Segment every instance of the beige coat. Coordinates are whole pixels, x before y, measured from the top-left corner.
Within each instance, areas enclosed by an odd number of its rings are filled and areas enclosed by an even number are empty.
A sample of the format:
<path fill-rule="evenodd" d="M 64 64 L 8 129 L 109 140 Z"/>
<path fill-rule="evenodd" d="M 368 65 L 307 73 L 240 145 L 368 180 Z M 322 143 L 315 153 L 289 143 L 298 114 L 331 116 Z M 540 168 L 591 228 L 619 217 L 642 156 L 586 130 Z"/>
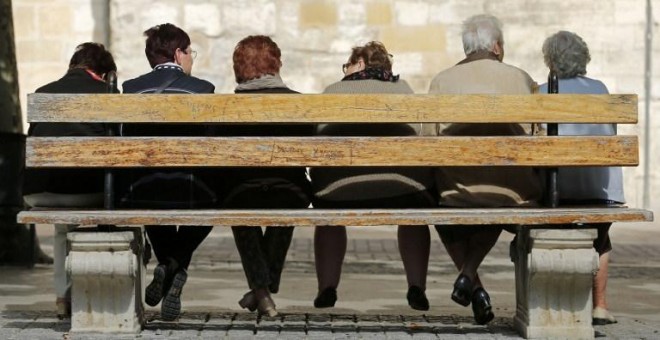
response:
<path fill-rule="evenodd" d="M 534 169 L 522 167 L 444 167 L 436 170 L 436 182 L 442 206 L 467 207 L 535 206 L 542 195 L 542 188 L 539 177 Z M 529 75 L 518 68 L 491 59 L 481 59 L 452 67 L 438 74 L 433 80 L 429 90 L 430 94 L 531 94 L 536 85 Z M 423 124 L 423 135 L 455 135 L 476 136 L 499 135 L 522 135 L 530 133 L 531 127 L 518 124 Z"/>

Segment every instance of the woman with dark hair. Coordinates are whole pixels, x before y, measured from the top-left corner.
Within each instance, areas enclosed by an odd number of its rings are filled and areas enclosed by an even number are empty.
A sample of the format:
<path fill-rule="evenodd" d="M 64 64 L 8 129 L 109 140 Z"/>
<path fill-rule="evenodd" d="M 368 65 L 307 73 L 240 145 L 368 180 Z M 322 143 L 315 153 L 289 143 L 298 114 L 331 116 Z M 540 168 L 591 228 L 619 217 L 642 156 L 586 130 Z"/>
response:
<path fill-rule="evenodd" d="M 240 306 L 272 317 L 278 314 L 270 294 L 278 292 L 282 270 L 293 233 L 293 227 L 266 227 L 265 231 L 258 227 L 234 226 L 232 229 L 250 290 L 239 302 Z M 305 208 L 309 207 L 309 184 L 304 166 L 299 168 L 228 168 L 223 178 L 223 191 L 226 195 L 222 207 L 232 209 L 253 209 L 266 208 L 270 209 Z M 244 38 L 236 46 L 233 55 L 233 65 L 237 86 L 234 93 L 241 94 L 293 94 L 297 93 L 286 86 L 280 77 L 279 72 L 282 65 L 280 48 L 268 36 L 257 35 Z M 240 136 L 308 136 L 313 134 L 313 125 L 285 125 L 233 125 L 224 127 L 221 133 L 225 135 Z"/>
<path fill-rule="evenodd" d="M 103 171 L 94 169 L 80 169 L 63 171 L 55 169 L 43 169 L 27 168 L 23 190 L 25 203 L 32 207 L 101 207 L 103 203 Z M 77 46 L 69 64 L 68 72 L 60 79 L 38 88 L 35 93 L 108 93 L 108 86 L 105 82 L 106 75 L 117 70 L 113 57 L 102 44 L 87 42 Z M 66 256 L 66 234 L 75 228 L 75 225 L 57 224 L 55 228 L 54 243 L 54 282 L 56 297 L 57 314 L 62 318 L 71 314 L 70 284 L 63 266 Z M 89 123 L 32 123 L 28 131 L 29 136 L 105 136 L 105 124 Z M 119 92 L 114 87 L 113 92 Z"/>
<path fill-rule="evenodd" d="M 545 41 L 542 48 L 545 63 L 548 68 L 555 71 L 559 79 L 559 93 L 598 94 L 607 94 L 609 89 L 600 81 L 586 77 L 586 66 L 590 60 L 590 54 L 586 43 L 575 33 L 564 31 L 560 31 L 549 37 Z M 570 205 L 598 204 L 617 205 L 625 203 L 622 171 L 621 167 L 580 167 L 578 168 L 560 168 L 558 172 L 558 187 L 560 203 Z M 606 289 L 608 274 L 609 255 L 612 248 L 608 232 L 612 223 L 585 225 L 597 229 L 597 237 L 594 241 L 594 247 L 599 255 L 599 269 L 594 278 L 593 289 L 593 324 L 598 325 L 615 323 L 616 319 L 609 313 L 606 298 Z M 616 135 L 617 130 L 616 124 L 559 124 L 559 135 Z M 547 84 L 543 84 L 539 89 L 540 93 L 547 93 Z"/>
<path fill-rule="evenodd" d="M 150 28 L 144 32 L 146 39 L 145 54 L 153 70 L 137 78 L 123 82 L 123 93 L 213 93 L 215 88 L 207 81 L 191 76 L 192 67 L 196 52 L 191 49 L 191 42 L 187 33 L 172 24 L 167 23 Z M 211 176 L 207 171 L 183 168 L 171 169 L 157 169 L 133 170 L 118 179 L 125 191 L 119 194 L 121 207 L 157 209 L 168 208 L 188 209 L 193 208 L 209 208 L 217 205 L 217 198 L 210 180 Z M 161 316 L 164 321 L 173 321 L 179 316 L 181 308 L 180 296 L 187 277 L 187 270 L 194 251 L 212 230 L 212 226 L 144 226 L 158 261 L 152 282 L 146 287 L 145 302 L 151 306 L 156 306 L 162 299 Z M 121 135 L 142 136 L 202 136 L 210 134 L 210 127 L 202 125 L 182 124 L 155 125 L 151 124 L 124 124 L 120 131 Z"/>
<path fill-rule="evenodd" d="M 411 208 L 434 207 L 435 199 L 432 193 L 433 183 L 431 168 L 399 167 L 339 168 L 320 168 L 312 168 L 310 173 L 314 195 L 314 208 Z M 354 47 L 347 63 L 341 67 L 345 75 L 343 79 L 327 87 L 323 93 L 350 93 L 399 94 L 414 93 L 409 85 L 392 72 L 392 57 L 382 43 L 373 41 L 364 46 Z M 347 232 L 345 226 L 318 226 L 315 230 L 314 242 L 318 287 L 318 293 L 313 305 L 318 308 L 333 307 L 336 301 L 342 265 L 347 245 Z M 429 310 L 429 303 L 425 293 L 430 241 L 428 226 L 398 226 L 398 244 L 408 282 L 407 302 L 414 310 Z M 320 126 L 316 134 L 342 136 L 402 136 L 418 134 L 420 126 L 405 124 L 330 124 Z"/>

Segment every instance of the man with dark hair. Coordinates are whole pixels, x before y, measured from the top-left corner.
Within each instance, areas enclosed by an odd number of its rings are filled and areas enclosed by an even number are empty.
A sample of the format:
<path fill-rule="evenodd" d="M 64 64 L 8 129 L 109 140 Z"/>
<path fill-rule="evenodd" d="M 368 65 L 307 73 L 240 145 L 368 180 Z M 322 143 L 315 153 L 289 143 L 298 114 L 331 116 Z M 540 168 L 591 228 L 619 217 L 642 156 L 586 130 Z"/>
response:
<path fill-rule="evenodd" d="M 150 28 L 144 32 L 146 39 L 145 55 L 154 70 L 137 78 L 123 82 L 123 93 L 213 93 L 215 88 L 207 81 L 191 76 L 192 64 L 197 53 L 191 49 L 191 43 L 188 34 L 174 25 L 167 23 Z M 211 231 L 212 226 L 170 226 L 145 226 L 150 241 L 159 264 L 155 267 L 153 281 L 146 287 L 145 300 L 148 305 L 154 306 L 161 302 L 161 318 L 166 321 L 173 321 L 179 316 L 181 308 L 180 294 L 187 279 L 187 270 L 194 251 Z M 134 170 L 119 180 L 124 182 L 125 193 L 120 193 L 120 207 L 157 209 L 161 208 L 210 208 L 217 204 L 216 195 L 210 184 L 212 176 L 207 171 L 179 168 L 177 169 L 162 169 Z M 123 135 L 143 136 L 198 136 L 209 135 L 209 126 L 176 124 L 169 125 L 142 124 L 129 124 L 122 127 L 121 131 Z"/>
<path fill-rule="evenodd" d="M 57 169 L 45 169 L 27 168 L 23 190 L 25 203 L 32 207 L 100 207 L 103 202 L 103 171 L 96 169 L 68 169 L 64 172 Z M 68 72 L 60 79 L 38 88 L 36 93 L 105 93 L 109 90 L 104 80 L 107 74 L 118 70 L 111 54 L 102 44 L 87 42 L 77 46 L 69 64 Z M 69 316 L 71 311 L 70 292 L 70 282 L 68 282 L 64 268 L 64 262 L 66 255 L 66 234 L 73 229 L 76 225 L 55 225 L 56 232 L 54 236 L 54 280 L 58 316 L 62 317 Z M 93 123 L 32 123 L 28 131 L 29 136 L 96 136 L 105 135 L 105 124 Z M 115 87 L 112 92 L 118 92 Z"/>

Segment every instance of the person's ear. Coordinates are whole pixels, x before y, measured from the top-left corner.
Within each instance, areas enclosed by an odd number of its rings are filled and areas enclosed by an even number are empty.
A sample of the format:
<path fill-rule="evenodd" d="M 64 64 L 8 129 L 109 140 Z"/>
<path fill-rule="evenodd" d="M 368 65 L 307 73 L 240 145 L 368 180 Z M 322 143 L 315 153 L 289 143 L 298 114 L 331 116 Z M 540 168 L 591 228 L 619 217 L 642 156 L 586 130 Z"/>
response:
<path fill-rule="evenodd" d="M 500 61 L 502 61 L 503 57 L 503 52 L 504 54 L 503 48 L 500 42 L 499 41 L 495 43 L 492 49 L 492 52 L 497 56 Z"/>
<path fill-rule="evenodd" d="M 180 54 L 184 52 L 179 48 L 178 47 L 175 51 L 174 56 L 174 62 L 179 65 L 181 65 L 181 63 L 180 58 L 181 60 Z"/>

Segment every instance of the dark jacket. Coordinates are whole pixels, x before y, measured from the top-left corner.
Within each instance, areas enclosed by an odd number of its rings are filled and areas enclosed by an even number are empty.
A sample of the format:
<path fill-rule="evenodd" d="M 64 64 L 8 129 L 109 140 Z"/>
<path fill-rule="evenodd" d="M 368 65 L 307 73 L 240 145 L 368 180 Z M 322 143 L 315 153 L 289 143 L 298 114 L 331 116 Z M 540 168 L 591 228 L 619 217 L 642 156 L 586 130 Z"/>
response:
<path fill-rule="evenodd" d="M 256 168 L 243 167 L 239 168 L 227 168 L 223 173 L 223 193 L 226 197 L 224 206 L 233 207 L 232 200 L 236 193 L 252 185 L 262 191 L 275 190 L 286 190 L 293 189 L 303 201 L 308 200 L 311 191 L 309 182 L 306 175 L 306 169 L 302 167 L 290 167 Z M 288 124 L 275 124 L 271 125 L 260 124 L 256 125 L 236 125 L 222 126 L 217 134 L 225 136 L 312 136 L 314 132 L 314 125 Z M 235 94 L 262 94 L 266 93 L 293 94 L 299 93 L 283 86 L 282 88 L 268 88 L 253 90 L 236 90 Z M 278 202 L 272 202 L 273 206 L 277 206 Z M 303 202 L 301 207 L 307 207 Z"/>
<path fill-rule="evenodd" d="M 123 171 L 118 177 L 117 192 L 120 206 L 127 207 L 168 208 L 190 208 L 209 207 L 217 203 L 213 181 L 214 173 L 213 169 L 175 168 L 151 168 Z M 156 93 L 163 85 L 168 84 L 160 93 L 169 94 L 213 93 L 215 88 L 210 82 L 185 74 L 180 67 L 169 64 L 155 66 L 153 71 L 134 79 L 128 80 L 122 84 L 124 93 Z M 211 135 L 211 127 L 207 125 L 191 124 L 125 124 L 119 129 L 122 136 L 204 136 Z"/>
<path fill-rule="evenodd" d="M 36 193 L 45 191 L 55 193 L 71 194 L 101 192 L 103 191 L 103 170 L 95 169 L 51 169 L 29 168 L 26 171 L 24 186 L 24 194 Z M 35 93 L 108 93 L 107 83 L 95 79 L 83 69 L 71 69 L 60 79 L 38 88 Z M 100 136 L 105 135 L 105 124 L 57 123 L 31 123 L 28 132 L 28 136 Z M 116 87 L 113 92 L 118 93 Z"/>

